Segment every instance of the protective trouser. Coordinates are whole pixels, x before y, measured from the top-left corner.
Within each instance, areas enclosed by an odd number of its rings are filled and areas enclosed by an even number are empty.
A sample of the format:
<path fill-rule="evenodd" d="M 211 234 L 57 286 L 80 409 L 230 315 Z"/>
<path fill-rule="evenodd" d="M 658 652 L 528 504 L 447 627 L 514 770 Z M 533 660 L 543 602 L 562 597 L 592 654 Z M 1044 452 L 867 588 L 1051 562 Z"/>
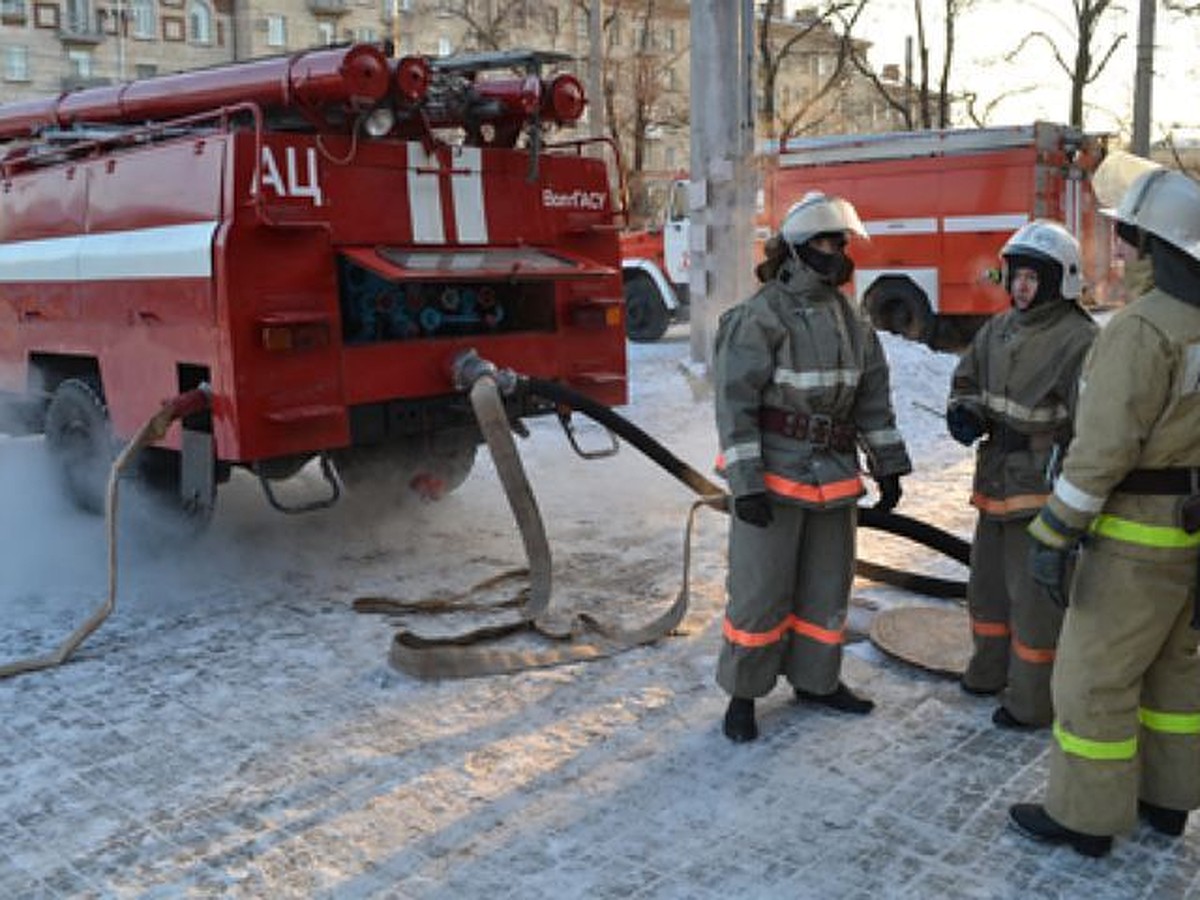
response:
<path fill-rule="evenodd" d="M 974 650 L 963 678 L 965 686 L 978 691 L 1001 691 L 1000 703 L 1017 719 L 1029 725 L 1048 725 L 1052 722 L 1051 675 L 1063 614 L 1030 575 L 1028 565 L 1030 539 L 1026 531 L 1028 520 L 1003 520 L 981 514 L 978 520 L 972 546 L 968 598 Z"/>
<path fill-rule="evenodd" d="M 729 546 L 728 602 L 723 627 L 724 641 L 718 661 L 717 682 L 732 696 L 755 698 L 769 693 L 781 672 L 793 686 L 815 694 L 831 693 L 836 687 L 840 671 L 849 592 L 853 577 L 857 511 L 853 505 L 823 511 L 775 502 L 773 522 L 761 529 L 732 518 Z"/>
<path fill-rule="evenodd" d="M 1058 823 L 1090 835 L 1115 835 L 1134 827 L 1138 798 L 1168 809 L 1191 810 L 1200 807 L 1200 659 L 1196 656 L 1200 633 L 1189 627 L 1197 580 L 1195 557 L 1177 556 L 1167 560 L 1122 555 L 1118 542 L 1099 541 L 1085 548 L 1071 591 L 1071 605 L 1065 618 L 1052 685 L 1056 715 L 1045 809 Z"/>

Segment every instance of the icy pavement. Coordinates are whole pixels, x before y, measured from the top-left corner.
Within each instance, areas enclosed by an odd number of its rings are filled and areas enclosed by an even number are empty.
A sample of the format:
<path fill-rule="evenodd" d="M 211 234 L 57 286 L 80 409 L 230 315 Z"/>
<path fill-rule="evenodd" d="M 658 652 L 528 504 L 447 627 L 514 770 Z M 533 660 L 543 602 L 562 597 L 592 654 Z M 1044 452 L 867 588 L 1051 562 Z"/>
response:
<path fill-rule="evenodd" d="M 849 647 L 845 678 L 880 703 L 874 715 L 859 719 L 791 705 L 783 685 L 760 705 L 761 741 L 734 747 L 719 732 L 725 699 L 711 678 L 719 640 L 725 525 L 715 513 L 701 519 L 687 634 L 596 663 L 463 682 L 419 683 L 387 668 L 388 621 L 350 610 L 351 599 L 367 592 L 416 597 L 460 589 L 520 560 L 520 548 L 485 454 L 463 490 L 437 505 L 408 505 L 389 517 L 353 513 L 286 519 L 270 512 L 247 478 L 227 486 L 210 531 L 188 544 L 126 527 L 120 599 L 115 613 L 66 666 L 0 683 L 0 897 L 366 897 L 459 898 L 667 897 L 671 898 L 1200 897 L 1200 828 L 1173 842 L 1141 828 L 1101 861 L 1033 845 L 1006 830 L 1006 805 L 1038 796 L 1045 776 L 1047 736 L 1000 733 L 989 723 L 992 703 L 965 696 L 954 683 L 888 660 L 864 642 Z M 551 423 L 539 423 L 522 449 L 547 520 L 563 595 L 616 592 L 621 612 L 657 611 L 677 586 L 686 492 L 626 449 L 613 461 L 575 462 Z M 50 488 L 35 441 L 0 440 L 0 488 L 4 488 L 0 662 L 49 649 L 104 598 L 102 526 L 65 508 Z M 967 536 L 969 458 L 941 435 L 938 419 L 953 359 L 889 343 L 900 419 L 918 462 L 900 509 Z M 714 451 L 710 403 L 692 394 L 678 368 L 687 339 L 675 333 L 662 345 L 631 348 L 634 395 L 627 414 L 699 468 L 706 469 Z M 861 534 L 863 557 L 961 578 L 959 567 L 873 534 Z M 929 601 L 862 581 L 854 594 L 874 607 Z"/>

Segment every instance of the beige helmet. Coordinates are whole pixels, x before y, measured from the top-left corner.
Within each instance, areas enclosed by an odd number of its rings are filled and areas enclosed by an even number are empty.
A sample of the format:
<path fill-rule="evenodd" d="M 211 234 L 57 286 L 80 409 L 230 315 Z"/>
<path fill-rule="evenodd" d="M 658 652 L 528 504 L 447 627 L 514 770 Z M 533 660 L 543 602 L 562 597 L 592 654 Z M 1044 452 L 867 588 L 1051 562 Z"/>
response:
<path fill-rule="evenodd" d="M 1180 172 L 1163 168 L 1145 171 L 1136 178 L 1122 197 L 1113 215 L 1119 221 L 1136 227 L 1170 244 L 1195 259 L 1200 260 L 1200 184 Z"/>
<path fill-rule="evenodd" d="M 868 238 L 866 230 L 862 224 L 853 205 L 840 197 L 829 197 L 818 191 L 811 191 L 789 209 L 781 222 L 779 233 L 790 245 L 801 245 L 816 235 L 831 232 L 852 232 L 862 238 Z"/>
<path fill-rule="evenodd" d="M 1029 257 L 1057 264 L 1061 272 L 1060 294 L 1064 299 L 1075 300 L 1082 294 L 1083 283 L 1080 246 L 1076 238 L 1060 224 L 1049 220 L 1037 219 L 1026 224 L 1016 231 L 1002 247 L 1000 255 L 1007 263 L 1010 257 Z"/>

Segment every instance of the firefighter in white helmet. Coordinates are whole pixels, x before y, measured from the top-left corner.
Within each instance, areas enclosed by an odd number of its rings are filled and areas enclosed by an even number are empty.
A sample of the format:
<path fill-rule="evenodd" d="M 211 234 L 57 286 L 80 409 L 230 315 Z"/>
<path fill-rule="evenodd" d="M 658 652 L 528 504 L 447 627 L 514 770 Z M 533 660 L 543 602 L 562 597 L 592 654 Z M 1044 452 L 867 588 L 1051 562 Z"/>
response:
<path fill-rule="evenodd" d="M 1085 365 L 1074 437 L 1052 496 L 1028 529 L 1036 542 L 1030 562 L 1035 578 L 1069 600 L 1052 683 L 1055 712 L 1045 804 L 1016 804 L 1009 812 L 1014 827 L 1034 839 L 1068 845 L 1088 856 L 1108 854 L 1113 836 L 1133 828 L 1139 812 L 1153 830 L 1176 837 L 1184 831 L 1189 811 L 1200 807 L 1200 621 L 1197 586 L 1200 537 L 1200 184 L 1180 173 L 1157 168 L 1137 176 L 1114 213 L 1123 231 L 1147 251 L 1152 263 L 1154 287 L 1115 315 L 1099 335 Z M 1070 552 L 1083 545 L 1068 593 L 1063 581 Z"/>
<path fill-rule="evenodd" d="M 979 695 L 1001 695 L 992 721 L 1000 727 L 1018 729 L 1044 727 L 1052 722 L 1050 678 L 1063 613 L 1032 578 L 1026 565 L 1031 542 L 1025 528 L 1047 499 L 1056 463 L 1071 438 L 1080 368 L 1098 327 L 1077 302 L 1083 288 L 1079 242 L 1060 224 L 1036 219 L 1014 233 L 1001 250 L 1006 285 L 1014 308 L 985 322 L 963 355 L 953 375 L 946 416 L 950 435 L 967 447 L 979 440 L 971 502 L 979 511 L 972 547 L 968 600 L 974 650 L 961 682 L 964 690 Z"/>
<path fill-rule="evenodd" d="M 724 722 L 724 734 L 737 743 L 756 738 L 755 699 L 769 693 L 782 673 L 794 688 L 796 699 L 851 713 L 868 713 L 874 703 L 853 693 L 840 679 L 844 630 L 855 555 L 856 502 L 865 493 L 859 473 L 859 448 L 880 489 L 879 505 L 890 510 L 901 498 L 899 477 L 912 469 L 892 411 L 886 358 L 871 326 L 838 288 L 849 280 L 853 265 L 844 251 L 851 233 L 866 237 L 853 206 L 842 199 L 812 192 L 788 212 L 758 274 L 764 285 L 750 298 L 722 315 L 715 342 L 714 372 L 716 417 L 723 467 L 733 498 L 729 550 L 728 602 L 716 678 L 731 698 Z"/>

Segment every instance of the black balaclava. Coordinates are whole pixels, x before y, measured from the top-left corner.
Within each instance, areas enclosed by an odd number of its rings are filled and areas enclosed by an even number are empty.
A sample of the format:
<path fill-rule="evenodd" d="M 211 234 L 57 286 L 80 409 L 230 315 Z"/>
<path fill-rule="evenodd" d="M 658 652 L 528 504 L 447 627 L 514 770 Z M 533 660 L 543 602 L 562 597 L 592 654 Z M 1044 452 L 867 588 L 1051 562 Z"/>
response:
<path fill-rule="evenodd" d="M 1006 270 L 1005 286 L 1011 298 L 1013 277 L 1017 268 L 1028 268 L 1036 272 L 1038 277 L 1038 289 L 1030 308 L 1040 305 L 1047 301 L 1060 298 L 1063 274 L 1061 264 L 1044 257 L 1017 253 L 1005 254 Z"/>
<path fill-rule="evenodd" d="M 825 280 L 835 286 L 841 286 L 849 281 L 854 271 L 854 263 L 844 251 L 846 240 L 845 234 L 841 232 L 823 232 L 815 235 L 803 243 L 794 245 L 799 258 Z M 817 250 L 811 242 L 822 238 L 831 238 L 837 243 L 838 249 L 833 253 L 825 253 Z"/>
<path fill-rule="evenodd" d="M 1153 267 L 1154 284 L 1162 290 L 1183 301 L 1200 307 L 1200 261 L 1167 242 L 1153 235 L 1147 235 Z"/>

